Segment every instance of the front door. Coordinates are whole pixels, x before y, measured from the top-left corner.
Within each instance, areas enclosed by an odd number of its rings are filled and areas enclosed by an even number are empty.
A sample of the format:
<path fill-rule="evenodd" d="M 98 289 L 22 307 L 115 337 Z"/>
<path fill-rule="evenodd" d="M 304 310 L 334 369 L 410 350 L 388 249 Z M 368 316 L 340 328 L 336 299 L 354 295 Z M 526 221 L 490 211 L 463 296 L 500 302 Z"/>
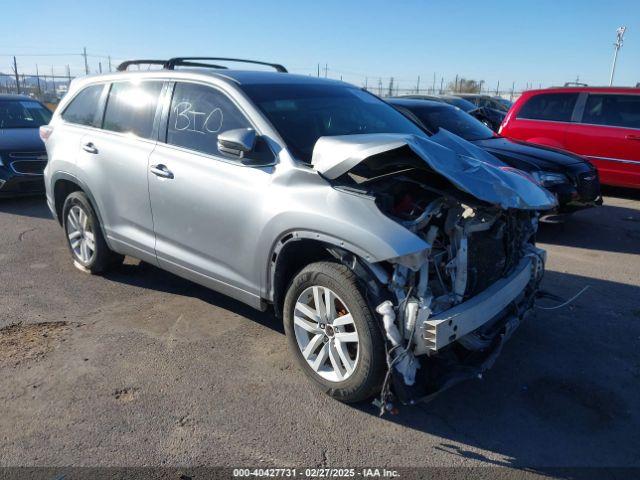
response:
<path fill-rule="evenodd" d="M 243 113 L 226 94 L 210 86 L 186 82 L 175 84 L 168 119 L 166 143 L 159 143 L 151 155 L 149 171 L 149 188 L 156 240 L 156 252 L 159 265 L 163 268 L 251 304 L 259 303 L 260 278 L 254 264 L 255 252 L 259 233 L 260 217 L 272 176 L 273 166 L 251 166 L 218 151 L 217 138 L 219 133 L 236 128 L 253 128 Z"/>

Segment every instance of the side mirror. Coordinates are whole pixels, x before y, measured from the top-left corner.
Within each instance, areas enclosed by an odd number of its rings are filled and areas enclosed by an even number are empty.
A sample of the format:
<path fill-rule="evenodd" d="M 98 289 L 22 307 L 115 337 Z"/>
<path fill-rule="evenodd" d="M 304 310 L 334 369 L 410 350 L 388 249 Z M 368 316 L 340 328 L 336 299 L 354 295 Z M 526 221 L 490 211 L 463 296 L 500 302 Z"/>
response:
<path fill-rule="evenodd" d="M 217 143 L 218 149 L 220 152 L 239 158 L 243 158 L 245 153 L 251 152 L 254 148 L 257 136 L 255 130 L 248 128 L 243 129 L 234 129 L 223 132 L 218 135 Z"/>

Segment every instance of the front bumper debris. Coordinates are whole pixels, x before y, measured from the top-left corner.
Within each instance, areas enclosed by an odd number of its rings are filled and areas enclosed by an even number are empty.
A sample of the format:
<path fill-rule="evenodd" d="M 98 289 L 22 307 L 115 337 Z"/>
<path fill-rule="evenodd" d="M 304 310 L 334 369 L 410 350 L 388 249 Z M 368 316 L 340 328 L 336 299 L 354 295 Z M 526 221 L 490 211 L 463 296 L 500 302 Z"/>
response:
<path fill-rule="evenodd" d="M 502 311 L 511 303 L 520 296 L 533 277 L 532 270 L 534 261 L 529 257 L 525 257 L 510 276 L 499 280 L 480 294 L 441 313 L 432 316 L 426 320 L 417 323 L 418 333 L 414 351 L 416 355 L 430 354 L 439 350 L 480 327 L 492 319 Z"/>

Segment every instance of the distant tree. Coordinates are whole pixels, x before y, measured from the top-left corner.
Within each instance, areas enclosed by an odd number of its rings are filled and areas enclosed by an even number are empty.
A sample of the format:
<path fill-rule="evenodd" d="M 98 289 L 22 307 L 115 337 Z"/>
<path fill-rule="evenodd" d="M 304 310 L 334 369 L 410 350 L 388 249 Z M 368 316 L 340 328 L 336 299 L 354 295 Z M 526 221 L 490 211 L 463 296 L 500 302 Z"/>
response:
<path fill-rule="evenodd" d="M 480 91 L 481 81 L 470 79 L 461 78 L 457 80 L 457 84 L 454 82 L 448 82 L 448 90 L 459 93 L 476 93 Z"/>

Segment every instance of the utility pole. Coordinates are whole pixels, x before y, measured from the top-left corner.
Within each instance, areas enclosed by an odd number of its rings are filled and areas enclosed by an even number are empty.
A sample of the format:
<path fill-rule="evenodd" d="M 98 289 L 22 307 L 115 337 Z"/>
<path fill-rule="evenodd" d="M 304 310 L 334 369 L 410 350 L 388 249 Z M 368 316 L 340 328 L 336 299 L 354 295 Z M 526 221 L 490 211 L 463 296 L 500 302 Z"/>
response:
<path fill-rule="evenodd" d="M 443 84 L 444 80 L 442 76 L 441 78 L 441 81 L 439 94 L 442 95 L 443 93 Z"/>
<path fill-rule="evenodd" d="M 36 63 L 36 71 L 37 83 L 38 95 L 41 95 L 42 92 L 40 82 L 40 80 L 38 66 Z"/>
<path fill-rule="evenodd" d="M 70 67 L 69 65 L 68 65 L 66 65 L 66 70 L 68 82 L 67 86 L 68 88 L 71 82 Z"/>
<path fill-rule="evenodd" d="M 432 94 L 435 94 L 436 78 L 436 74 L 434 71 L 433 77 Z"/>
<path fill-rule="evenodd" d="M 416 90 L 416 94 L 419 95 L 420 89 L 420 75 L 418 75 L 417 80 Z"/>
<path fill-rule="evenodd" d="M 498 80 L 496 88 L 496 96 L 500 95 L 499 94 L 499 87 L 500 83 L 499 80 Z"/>
<path fill-rule="evenodd" d="M 394 86 L 394 78 L 392 77 L 390 77 L 389 85 L 388 90 L 388 95 L 386 96 L 393 96 Z"/>
<path fill-rule="evenodd" d="M 378 87 L 378 96 L 381 97 L 382 95 L 382 89 L 383 83 L 382 85 L 382 80 L 383 79 L 379 78 Z"/>
<path fill-rule="evenodd" d="M 54 68 L 52 64 L 51 69 L 51 75 L 53 87 L 53 92 L 55 95 L 56 88 L 56 84 L 54 72 Z"/>
<path fill-rule="evenodd" d="M 457 93 L 458 91 L 458 74 L 456 74 L 454 85 L 454 93 Z"/>
<path fill-rule="evenodd" d="M 614 44 L 614 55 L 613 60 L 610 77 L 609 86 L 612 86 L 614 77 L 617 59 L 618 53 L 623 44 L 623 37 L 626 30 L 626 26 L 620 26 L 616 31 L 616 41 Z"/>
<path fill-rule="evenodd" d="M 510 97 L 510 101 L 513 101 L 514 94 L 515 88 L 515 80 L 512 84 L 511 94 Z"/>
<path fill-rule="evenodd" d="M 368 90 L 368 77 L 365 77 L 365 90 L 369 91 Z"/>
<path fill-rule="evenodd" d="M 89 69 L 87 57 L 86 47 L 83 47 L 83 52 L 82 56 L 84 57 L 85 73 L 87 76 L 89 73 Z"/>
<path fill-rule="evenodd" d="M 324 73 L 324 77 L 327 78 L 328 66 L 328 65 L 329 64 L 325 63 Z"/>
<path fill-rule="evenodd" d="M 112 72 L 112 69 L 111 56 L 108 56 L 108 66 L 109 72 Z"/>
<path fill-rule="evenodd" d="M 317 76 L 319 79 L 320 75 L 320 65 L 318 62 L 317 67 Z"/>
<path fill-rule="evenodd" d="M 99 68 L 99 73 L 102 74 L 102 67 L 101 62 L 100 60 L 98 64 Z"/>
<path fill-rule="evenodd" d="M 15 77 L 17 92 L 17 94 L 20 94 L 20 84 L 18 71 L 17 66 L 17 61 L 15 56 L 13 56 L 13 69 Z"/>

